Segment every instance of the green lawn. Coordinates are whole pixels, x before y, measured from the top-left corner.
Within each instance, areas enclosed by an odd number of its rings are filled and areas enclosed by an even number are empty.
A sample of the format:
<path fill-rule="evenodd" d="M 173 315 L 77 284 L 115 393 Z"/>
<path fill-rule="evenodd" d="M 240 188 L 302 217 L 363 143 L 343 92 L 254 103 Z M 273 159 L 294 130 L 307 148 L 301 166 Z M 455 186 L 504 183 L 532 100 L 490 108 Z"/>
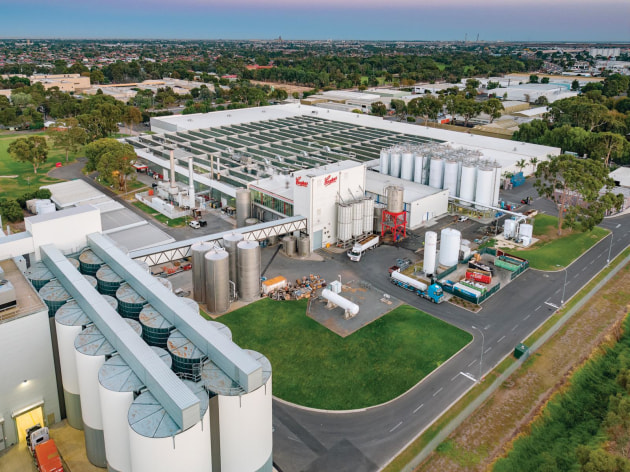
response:
<path fill-rule="evenodd" d="M 409 306 L 401 306 L 346 338 L 342 338 L 305 315 L 307 301 L 275 301 L 265 299 L 223 316 L 218 320 L 231 328 L 235 342 L 242 347 L 256 350 L 268 357 L 273 367 L 274 394 L 282 399 L 309 407 L 334 410 L 358 409 L 386 402 L 405 392 L 472 340 L 472 335 Z"/>
<path fill-rule="evenodd" d="M 135 201 L 131 203 L 138 208 L 151 216 L 161 223 L 165 224 L 170 227 L 180 227 L 186 225 L 187 217 L 181 217 L 172 219 L 160 213 L 154 209 L 138 201 Z"/>

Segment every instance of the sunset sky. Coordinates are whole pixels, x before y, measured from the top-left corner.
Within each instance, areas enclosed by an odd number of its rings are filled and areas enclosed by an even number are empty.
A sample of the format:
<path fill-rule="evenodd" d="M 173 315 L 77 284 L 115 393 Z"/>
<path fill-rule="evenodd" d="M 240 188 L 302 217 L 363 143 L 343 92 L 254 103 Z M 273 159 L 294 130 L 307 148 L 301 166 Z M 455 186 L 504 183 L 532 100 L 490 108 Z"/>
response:
<path fill-rule="evenodd" d="M 463 40 L 467 33 L 469 39 L 497 40 L 602 41 L 630 41 L 630 0 L 501 0 L 389 0 L 313 0 L 309 1 L 281 0 L 173 0 L 64 0 L 57 2 L 46 0 L 28 0 L 16 1 L 0 0 L 0 37 L 29 38 L 90 38 L 263 39 L 281 37 L 289 39 Z"/>

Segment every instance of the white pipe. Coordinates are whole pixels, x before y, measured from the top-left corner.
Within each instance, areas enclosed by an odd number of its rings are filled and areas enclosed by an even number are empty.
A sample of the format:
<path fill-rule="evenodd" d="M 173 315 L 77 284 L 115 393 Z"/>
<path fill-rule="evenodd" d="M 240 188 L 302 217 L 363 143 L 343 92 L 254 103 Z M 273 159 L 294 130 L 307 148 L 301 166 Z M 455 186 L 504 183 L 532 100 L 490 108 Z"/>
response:
<path fill-rule="evenodd" d="M 322 292 L 322 296 L 326 299 L 338 306 L 351 313 L 353 316 L 359 313 L 359 306 L 347 299 L 325 288 Z"/>
<path fill-rule="evenodd" d="M 194 178 L 193 161 L 193 157 L 189 157 L 188 165 L 189 169 L 189 197 L 188 195 L 189 203 L 189 207 L 194 210 L 195 206 L 195 199 Z"/>
<path fill-rule="evenodd" d="M 394 279 L 407 284 L 417 289 L 422 291 L 426 291 L 427 285 L 417 280 L 407 276 L 399 272 L 400 271 L 392 272 L 391 277 Z"/>
<path fill-rule="evenodd" d="M 172 187 L 176 187 L 175 178 L 175 167 L 174 152 L 172 149 L 170 152 L 170 186 Z"/>

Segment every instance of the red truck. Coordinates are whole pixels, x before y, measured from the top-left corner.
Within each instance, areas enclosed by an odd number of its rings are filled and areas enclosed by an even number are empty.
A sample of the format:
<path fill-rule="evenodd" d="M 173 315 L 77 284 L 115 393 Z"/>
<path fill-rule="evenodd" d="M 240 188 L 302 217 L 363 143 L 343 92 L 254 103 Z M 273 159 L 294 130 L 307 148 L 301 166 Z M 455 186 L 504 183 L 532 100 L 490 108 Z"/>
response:
<path fill-rule="evenodd" d="M 48 427 L 41 427 L 39 424 L 26 430 L 27 444 L 29 451 L 32 455 L 36 466 L 39 472 L 65 472 L 54 440 L 50 439 Z"/>

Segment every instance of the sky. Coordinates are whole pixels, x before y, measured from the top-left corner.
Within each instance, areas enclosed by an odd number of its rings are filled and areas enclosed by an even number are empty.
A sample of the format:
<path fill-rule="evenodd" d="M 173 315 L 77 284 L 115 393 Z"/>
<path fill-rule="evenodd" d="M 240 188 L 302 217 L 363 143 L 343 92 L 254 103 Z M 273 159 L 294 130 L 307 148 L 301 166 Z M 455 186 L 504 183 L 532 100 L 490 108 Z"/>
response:
<path fill-rule="evenodd" d="M 48 0 L 0 0 L 0 38 L 105 38 L 200 39 L 271 39 L 281 36 L 285 39 L 439 40 L 475 40 L 478 34 L 480 40 L 529 41 L 630 41 L 630 0 L 337 0 L 63 0 L 55 2 Z"/>

